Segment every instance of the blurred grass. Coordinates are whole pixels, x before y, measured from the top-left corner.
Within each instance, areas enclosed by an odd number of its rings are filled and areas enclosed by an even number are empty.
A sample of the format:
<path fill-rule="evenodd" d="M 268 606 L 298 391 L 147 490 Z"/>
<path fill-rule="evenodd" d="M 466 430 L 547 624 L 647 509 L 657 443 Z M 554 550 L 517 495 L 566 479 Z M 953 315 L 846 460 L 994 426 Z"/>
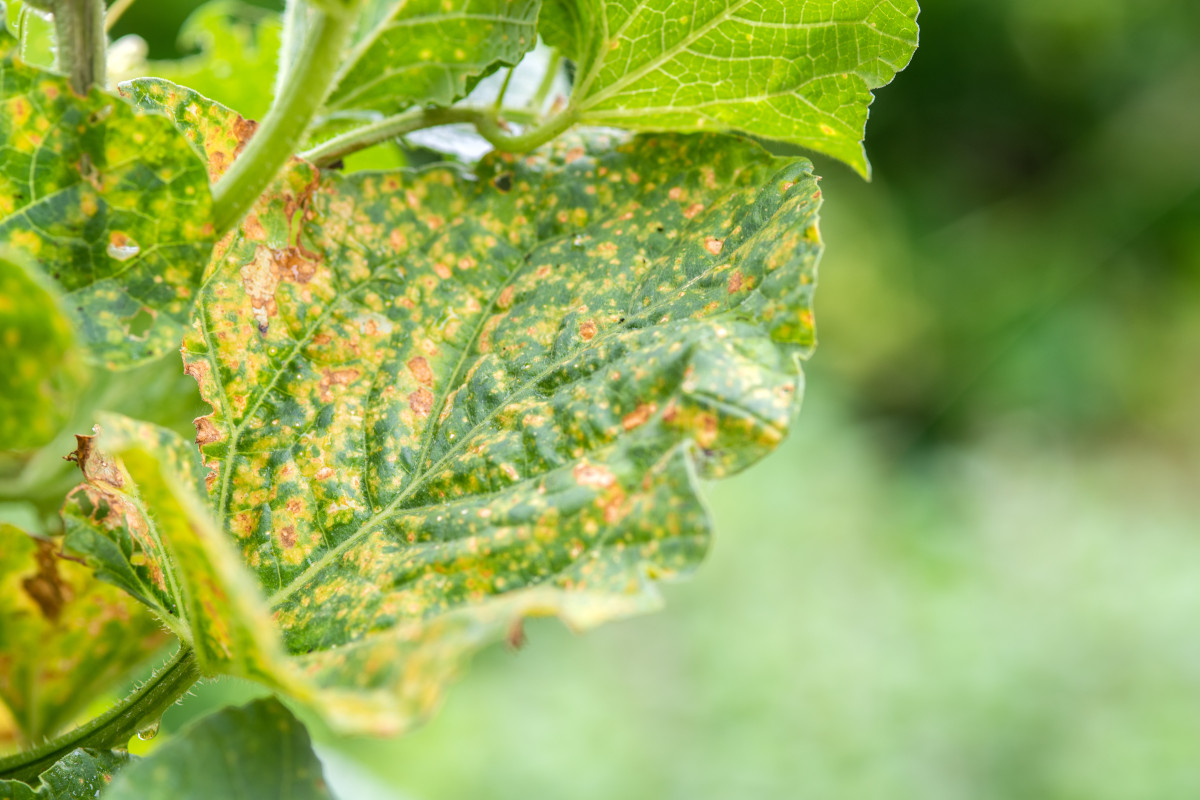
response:
<path fill-rule="evenodd" d="M 667 588 L 667 611 L 575 638 L 553 623 L 530 624 L 526 649 L 483 653 L 433 723 L 404 739 L 339 741 L 317 730 L 331 775 L 346 797 L 465 798 L 742 798 L 1126 800 L 1200 798 L 1200 647 L 1191 631 L 1200 601 L 1200 158 L 1200 2 L 1181 0 L 929 0 L 922 17 L 922 48 L 911 68 L 879 94 L 868 140 L 877 182 L 866 186 L 839 166 L 823 161 L 827 253 L 817 302 L 822 344 L 809 372 L 809 398 L 791 439 L 772 459 L 708 491 L 720 529 L 710 560 L 692 582 Z M 137 3 L 124 23 L 160 46 L 191 5 Z M 230 681 L 208 686 L 166 719 L 165 729 L 255 689 Z"/>

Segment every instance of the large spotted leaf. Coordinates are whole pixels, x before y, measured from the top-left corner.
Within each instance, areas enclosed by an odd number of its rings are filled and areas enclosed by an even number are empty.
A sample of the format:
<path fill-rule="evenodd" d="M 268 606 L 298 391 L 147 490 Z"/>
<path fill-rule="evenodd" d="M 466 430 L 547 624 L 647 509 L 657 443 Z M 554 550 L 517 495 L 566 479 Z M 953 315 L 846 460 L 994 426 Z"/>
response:
<path fill-rule="evenodd" d="M 805 147 L 839 158 L 865 175 L 869 170 L 862 144 L 872 90 L 887 84 L 909 61 L 917 45 L 917 0 L 701 0 L 691 3 L 655 0 L 546 0 L 539 23 L 542 37 L 578 63 L 573 103 L 582 122 L 645 130 L 704 131 L 736 130 Z"/>
<path fill-rule="evenodd" d="M 62 557 L 60 541 L 34 538 L 10 524 L 0 523 L 0 702 L 7 706 L 26 743 L 35 743 L 59 731 L 98 698 L 113 689 L 166 643 L 160 625 L 151 614 L 118 588 L 97 580 L 88 568 Z"/>
<path fill-rule="evenodd" d="M 212 248 L 211 196 L 204 166 L 164 115 L 140 113 L 123 101 L 95 88 L 82 98 L 73 93 L 66 78 L 27 65 L 16 56 L 16 41 L 0 30 L 0 245 L 17 258 L 38 266 L 58 284 L 81 341 L 99 359 L 119 368 L 150 359 L 176 347 L 191 309 L 199 279 Z"/>
<path fill-rule="evenodd" d="M 365 113 L 395 113 L 419 102 L 446 105 L 466 95 L 473 83 L 501 64 L 514 65 L 535 45 L 539 0 L 370 0 L 365 5 L 353 47 L 326 102 L 327 115 L 362 118 Z"/>
<path fill-rule="evenodd" d="M 819 195 L 808 162 L 777 162 L 750 146 L 720 137 L 626 138 L 590 133 L 525 158 L 491 155 L 470 174 L 451 167 L 345 177 L 296 162 L 220 249 L 200 296 L 183 357 L 214 412 L 196 422 L 209 501 L 265 596 L 310 700 L 343 730 L 400 730 L 428 712 L 468 652 L 514 633 L 526 615 L 556 614 L 578 628 L 656 606 L 655 581 L 690 572 L 705 553 L 711 524 L 695 489 L 696 476 L 721 477 L 762 457 L 783 438 L 799 398 L 800 362 L 814 344 L 810 303 L 820 246 L 815 226 Z M 211 104 L 180 120 L 199 149 L 222 153 L 236 118 Z M 155 84 L 143 93 L 187 109 L 183 94 Z M 168 555 L 161 563 L 185 575 L 193 566 Z"/>

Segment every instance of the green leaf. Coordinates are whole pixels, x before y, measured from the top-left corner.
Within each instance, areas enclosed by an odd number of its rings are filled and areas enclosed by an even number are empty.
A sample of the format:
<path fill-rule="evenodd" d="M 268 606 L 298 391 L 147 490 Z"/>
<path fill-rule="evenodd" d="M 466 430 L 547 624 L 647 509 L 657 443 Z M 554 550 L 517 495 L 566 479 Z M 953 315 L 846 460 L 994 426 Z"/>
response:
<path fill-rule="evenodd" d="M 211 519 L 204 500 L 196 449 L 167 429 L 109 414 L 101 415 L 101 437 L 78 437 L 80 445 L 74 456 L 86 480 L 69 495 L 63 509 L 67 551 L 84 559 L 104 579 L 122 588 L 154 610 L 194 652 L 202 674 L 232 674 L 266 683 L 305 697 L 307 692 L 290 675 L 279 638 L 254 581 L 241 564 L 237 552 Z"/>
<path fill-rule="evenodd" d="M 94 88 L 84 98 L 74 95 L 65 78 L 29 66 L 14 56 L 15 41 L 0 31 L 0 246 L 43 269 L 58 285 L 76 325 L 80 343 L 110 366 L 126 367 L 176 348 L 192 305 L 199 279 L 212 247 L 211 196 L 204 166 L 163 115 L 138 113 L 125 102 Z"/>
<path fill-rule="evenodd" d="M 121 771 L 104 796 L 105 800 L 145 800 L 149 798 L 170 798 L 174 800 L 210 800 L 214 798 L 253 798 L 257 800 L 329 800 L 331 796 L 325 784 L 320 763 L 313 752 L 307 732 L 295 717 L 275 699 L 263 699 L 238 708 L 227 708 L 204 718 L 142 759 Z"/>
<path fill-rule="evenodd" d="M 911 59 L 918 40 L 916 0 L 708 0 L 683 5 L 669 0 L 545 0 L 539 30 L 546 43 L 558 47 L 578 65 L 572 103 L 581 122 L 643 130 L 702 131 L 740 131 L 813 149 L 844 161 L 865 176 L 870 172 L 862 144 L 873 89 L 886 85 Z"/>
<path fill-rule="evenodd" d="M 447 105 L 466 95 L 477 80 L 499 66 L 516 64 L 535 43 L 539 0 L 459 0 L 453 4 L 436 0 L 370 0 L 362 13 L 353 48 L 337 78 L 333 91 L 326 101 L 325 116 L 362 118 L 371 112 L 389 114 L 419 103 Z"/>
<path fill-rule="evenodd" d="M 61 759 L 39 776 L 39 783 L 36 788 L 15 780 L 0 780 L 0 800 L 95 800 L 108 785 L 117 771 L 132 761 L 128 753 L 124 752 L 76 749 Z"/>
<path fill-rule="evenodd" d="M 10 524 L 0 523 L 0 654 L 0 701 L 6 704 L 27 742 L 36 742 L 59 731 L 99 697 L 115 687 L 166 643 L 159 622 L 117 587 L 97 581 L 88 568 L 61 557 L 58 541 L 34 538 Z"/>
<path fill-rule="evenodd" d="M 40 446 L 52 440 L 70 416 L 86 374 L 81 355 L 76 349 L 71 324 L 62 307 L 56 289 L 40 274 L 9 258 L 0 248 L 0 372 L 5 378 L 4 390 L 0 394 L 0 450 L 22 450 Z"/>

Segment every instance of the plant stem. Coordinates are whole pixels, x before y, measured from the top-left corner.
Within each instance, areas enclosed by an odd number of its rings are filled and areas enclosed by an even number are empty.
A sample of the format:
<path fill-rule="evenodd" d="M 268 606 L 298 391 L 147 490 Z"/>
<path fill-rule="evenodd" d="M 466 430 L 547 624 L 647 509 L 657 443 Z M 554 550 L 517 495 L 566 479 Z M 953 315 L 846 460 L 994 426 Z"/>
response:
<path fill-rule="evenodd" d="M 500 115 L 515 122 L 532 123 L 538 117 L 534 111 L 506 109 L 497 114 L 494 110 L 471 107 L 445 108 L 415 109 L 356 129 L 331 139 L 301 154 L 301 157 L 319 166 L 326 166 L 349 154 L 418 130 L 456 123 L 469 123 L 497 149 L 512 152 L 524 152 L 547 142 L 570 127 L 575 121 L 574 111 L 569 109 L 545 123 L 518 135 L 509 135 L 500 124 Z"/>
<path fill-rule="evenodd" d="M 501 109 L 510 84 L 514 74 L 516 67 L 514 66 L 509 68 L 493 104 L 493 110 L 498 113 Z"/>
<path fill-rule="evenodd" d="M 58 69 L 69 76 L 72 87 L 77 94 L 83 95 L 95 84 L 103 86 L 106 81 L 106 37 L 104 23 L 104 5 L 102 0 L 54 0 L 53 14 L 56 32 L 56 57 Z"/>
<path fill-rule="evenodd" d="M 182 645 L 174 656 L 143 685 L 103 715 L 45 744 L 0 760 L 0 779 L 13 779 L 30 782 L 64 756 L 79 747 L 102 750 L 124 747 L 133 736 L 158 721 L 167 708 L 181 698 L 200 677 L 193 650 Z"/>
<path fill-rule="evenodd" d="M 546 71 L 538 88 L 531 100 L 530 99 L 529 107 L 540 114 L 558 73 L 562 59 L 562 54 L 555 48 L 550 56 Z"/>
<path fill-rule="evenodd" d="M 299 57 L 290 70 L 282 91 L 260 127 L 233 166 L 214 187 L 214 219 L 219 236 L 231 229 L 252 206 L 293 153 L 330 88 L 345 44 L 353 24 L 353 14 L 334 14 L 319 10 L 312 13 Z"/>

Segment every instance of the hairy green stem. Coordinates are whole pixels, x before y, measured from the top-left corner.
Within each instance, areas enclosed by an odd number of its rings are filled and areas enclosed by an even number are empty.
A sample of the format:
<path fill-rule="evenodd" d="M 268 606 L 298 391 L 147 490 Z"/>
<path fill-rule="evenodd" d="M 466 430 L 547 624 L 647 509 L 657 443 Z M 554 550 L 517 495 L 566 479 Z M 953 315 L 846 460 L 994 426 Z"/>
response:
<path fill-rule="evenodd" d="M 353 14 L 313 11 L 308 23 L 304 43 L 297 59 L 290 69 L 282 90 L 263 122 L 233 166 L 214 186 L 214 217 L 218 233 L 222 234 L 232 228 L 251 207 L 295 150 L 330 88 L 344 47 L 353 25 Z"/>
<path fill-rule="evenodd" d="M 193 650 L 182 646 L 179 651 L 141 687 L 104 714 L 65 734 L 42 745 L 0 760 L 0 779 L 13 779 L 30 782 L 64 756 L 81 747 L 102 750 L 125 747 L 129 740 L 140 731 L 156 724 L 166 710 L 186 693 L 200 678 Z"/>
<path fill-rule="evenodd" d="M 497 114 L 496 110 L 471 107 L 414 109 L 353 130 L 329 140 L 301 154 L 301 157 L 319 166 L 326 166 L 349 154 L 418 130 L 456 123 L 469 123 L 497 149 L 510 152 L 525 152 L 549 141 L 569 128 L 576 120 L 572 109 L 552 118 L 545 123 L 517 135 L 511 135 L 504 128 L 500 118 L 523 123 L 533 123 L 537 118 L 537 113 L 526 110 L 503 110 Z"/>
<path fill-rule="evenodd" d="M 103 0 L 54 0 L 53 11 L 56 33 L 56 67 L 70 77 L 72 87 L 77 94 L 83 95 L 94 85 L 104 86 L 106 79 L 106 41 Z"/>

